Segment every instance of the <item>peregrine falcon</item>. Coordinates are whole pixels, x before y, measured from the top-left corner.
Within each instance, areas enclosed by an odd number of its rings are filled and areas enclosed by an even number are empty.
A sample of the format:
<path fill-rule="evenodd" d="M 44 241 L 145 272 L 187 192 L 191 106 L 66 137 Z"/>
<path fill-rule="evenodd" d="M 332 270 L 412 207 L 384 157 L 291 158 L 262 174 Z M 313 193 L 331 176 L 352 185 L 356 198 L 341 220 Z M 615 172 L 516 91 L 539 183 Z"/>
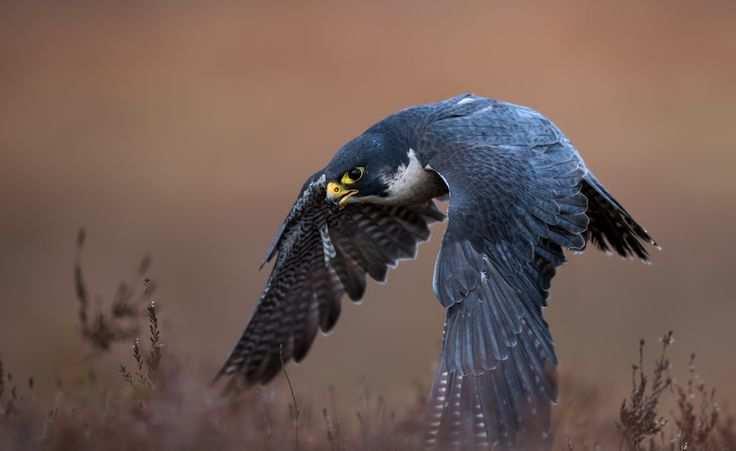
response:
<path fill-rule="evenodd" d="M 366 288 L 366 275 L 381 282 L 400 259 L 415 257 L 417 244 L 430 238 L 429 224 L 446 218 L 435 204 L 435 199 L 449 199 L 447 210 L 448 224 L 434 268 L 433 290 L 445 313 L 441 353 L 429 399 L 426 442 L 428 448 L 452 445 L 463 448 L 528 448 L 549 442 L 550 408 L 557 398 L 556 357 L 550 332 L 542 313 L 556 268 L 565 262 L 564 250 L 582 251 L 590 241 L 602 250 L 648 260 L 647 244 L 657 244 L 590 171 L 571 142 L 553 122 L 530 108 L 465 93 L 443 101 L 411 107 L 392 114 L 340 148 L 326 167 L 309 177 L 270 246 L 264 264 L 275 258 L 272 271 L 248 326 L 217 376 L 236 374 L 247 384 L 268 383 L 288 360 L 302 361 L 319 331 L 327 332 L 334 328 L 341 311 L 341 298 L 346 294 L 353 302 L 362 299 Z"/>

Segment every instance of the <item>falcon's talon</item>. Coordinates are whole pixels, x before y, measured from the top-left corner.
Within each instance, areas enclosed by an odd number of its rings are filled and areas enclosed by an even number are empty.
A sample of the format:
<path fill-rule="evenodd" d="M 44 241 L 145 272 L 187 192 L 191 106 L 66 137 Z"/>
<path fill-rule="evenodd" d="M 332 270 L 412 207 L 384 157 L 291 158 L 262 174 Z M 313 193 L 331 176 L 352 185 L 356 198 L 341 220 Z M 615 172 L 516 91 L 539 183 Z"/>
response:
<path fill-rule="evenodd" d="M 581 250 L 591 242 L 602 250 L 648 261 L 647 245 L 659 246 L 588 170 L 576 149 L 553 122 L 530 108 L 467 94 L 435 103 L 405 109 L 379 122 L 342 147 L 324 169 L 309 178 L 268 251 L 266 261 L 277 258 L 252 320 L 219 375 L 239 373 L 246 384 L 265 383 L 277 375 L 283 363 L 305 357 L 318 330 L 331 331 L 339 317 L 342 294 L 358 302 L 366 290 L 366 275 L 380 282 L 399 260 L 414 257 L 417 243 L 429 239 L 429 223 L 445 219 L 433 201 L 449 197 L 449 222 L 435 266 L 433 289 L 446 314 L 443 329 L 443 348 L 429 404 L 427 445 L 443 446 L 456 440 L 469 447 L 520 441 L 527 443 L 549 435 L 550 406 L 557 400 L 556 361 L 552 338 L 542 313 L 555 269 L 566 261 L 562 250 Z M 475 432 L 464 436 L 465 414 L 477 419 Z"/>

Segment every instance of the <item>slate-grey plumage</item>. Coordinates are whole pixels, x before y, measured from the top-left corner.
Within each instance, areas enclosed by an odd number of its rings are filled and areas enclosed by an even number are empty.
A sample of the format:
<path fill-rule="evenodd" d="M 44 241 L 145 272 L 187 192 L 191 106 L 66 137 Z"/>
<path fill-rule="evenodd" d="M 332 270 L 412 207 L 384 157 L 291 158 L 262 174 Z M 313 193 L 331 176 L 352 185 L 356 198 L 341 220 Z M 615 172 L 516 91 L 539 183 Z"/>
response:
<path fill-rule="evenodd" d="M 550 120 L 529 108 L 467 94 L 439 102 L 412 107 L 387 117 L 342 147 L 325 168 L 306 181 L 294 206 L 276 236 L 265 260 L 277 259 L 251 321 L 218 376 L 239 373 L 246 384 L 267 383 L 279 372 L 282 362 L 304 358 L 318 330 L 331 331 L 340 315 L 340 301 L 345 293 L 355 302 L 363 297 L 367 275 L 380 282 L 400 258 L 414 258 L 417 243 L 429 238 L 428 224 L 445 218 L 433 199 L 449 196 L 448 225 L 435 266 L 433 289 L 446 313 L 441 354 L 429 402 L 427 446 L 455 445 L 467 449 L 487 447 L 531 448 L 549 441 L 550 405 L 557 400 L 556 357 L 550 332 L 541 312 L 556 268 L 565 261 L 563 249 L 582 251 L 590 240 L 601 249 L 648 260 L 647 244 L 657 244 L 591 173 L 570 141 Z"/>

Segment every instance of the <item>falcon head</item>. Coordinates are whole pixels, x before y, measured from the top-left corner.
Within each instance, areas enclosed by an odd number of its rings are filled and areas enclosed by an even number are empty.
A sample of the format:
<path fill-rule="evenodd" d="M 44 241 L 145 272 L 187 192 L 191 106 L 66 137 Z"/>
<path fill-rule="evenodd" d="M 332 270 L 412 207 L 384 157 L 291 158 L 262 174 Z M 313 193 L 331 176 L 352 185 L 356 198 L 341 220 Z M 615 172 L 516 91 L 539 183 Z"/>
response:
<path fill-rule="evenodd" d="M 416 152 L 398 138 L 385 131 L 369 131 L 348 143 L 340 149 L 324 170 L 327 182 L 326 199 L 343 207 L 350 203 L 404 204 L 425 201 L 437 195 L 433 179 L 438 177 L 433 171 L 425 170 L 418 158 Z"/>

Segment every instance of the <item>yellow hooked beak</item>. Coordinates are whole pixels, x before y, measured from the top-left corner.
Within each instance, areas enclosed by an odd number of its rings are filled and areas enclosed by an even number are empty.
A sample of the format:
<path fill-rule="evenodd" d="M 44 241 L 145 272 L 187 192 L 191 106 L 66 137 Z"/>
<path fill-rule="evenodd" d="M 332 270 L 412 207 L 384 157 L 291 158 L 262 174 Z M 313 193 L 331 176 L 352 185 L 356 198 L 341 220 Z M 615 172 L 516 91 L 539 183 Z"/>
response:
<path fill-rule="evenodd" d="M 345 207 L 351 197 L 355 196 L 359 191 L 356 189 L 348 189 L 343 185 L 339 183 L 335 182 L 329 182 L 327 186 L 326 198 L 331 201 L 337 203 L 341 207 Z"/>

